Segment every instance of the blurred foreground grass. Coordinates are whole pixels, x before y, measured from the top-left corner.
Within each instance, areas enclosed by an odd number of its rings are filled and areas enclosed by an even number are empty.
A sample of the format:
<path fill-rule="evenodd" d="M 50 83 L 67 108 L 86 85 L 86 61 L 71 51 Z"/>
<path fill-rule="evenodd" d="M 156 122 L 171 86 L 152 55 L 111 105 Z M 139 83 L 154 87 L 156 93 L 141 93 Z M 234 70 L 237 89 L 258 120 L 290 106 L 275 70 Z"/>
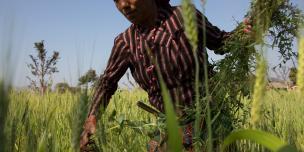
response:
<path fill-rule="evenodd" d="M 80 111 L 85 111 L 88 103 L 80 103 L 79 99 L 79 95 L 67 92 L 63 94 L 55 93 L 50 93 L 44 96 L 25 90 L 21 91 L 12 90 L 8 93 L 10 101 L 7 115 L 5 125 L 3 130 L 6 134 L 6 140 L 1 142 L 5 145 L 5 151 L 74 151 L 73 146 L 78 144 L 74 137 L 75 128 L 82 128 L 81 123 L 74 123 Z M 98 147 L 100 151 L 139 151 L 137 152 L 146 151 L 146 144 L 150 138 L 145 134 L 157 127 L 155 117 L 140 109 L 136 105 L 136 101 L 141 100 L 147 102 L 147 95 L 141 90 L 136 89 L 132 91 L 124 90 L 119 90 L 112 98 L 109 106 L 99 122 L 98 131 L 96 138 Z M 299 151 L 304 151 L 304 123 L 302 117 L 304 113 L 304 102 L 298 97 L 296 92 L 277 91 L 271 90 L 266 93 L 265 105 L 262 113 L 261 128 L 279 137 L 292 145 L 295 145 Z M 249 111 L 249 100 L 244 99 L 245 107 L 235 117 L 240 117 L 242 121 L 235 128 L 249 128 L 249 114 L 243 111 Z M 259 146 L 242 141 L 237 144 L 240 151 L 254 151 Z M 5 97 L 1 95 L 1 101 Z M 3 101 L 0 106 L 3 107 Z"/>

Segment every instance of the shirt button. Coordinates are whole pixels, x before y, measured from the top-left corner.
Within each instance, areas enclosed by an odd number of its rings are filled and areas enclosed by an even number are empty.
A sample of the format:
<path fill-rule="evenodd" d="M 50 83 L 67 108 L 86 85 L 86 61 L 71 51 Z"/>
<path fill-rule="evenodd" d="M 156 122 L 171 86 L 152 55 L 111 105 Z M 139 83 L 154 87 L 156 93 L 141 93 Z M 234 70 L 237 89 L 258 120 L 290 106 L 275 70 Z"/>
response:
<path fill-rule="evenodd" d="M 153 81 L 151 80 L 149 80 L 149 84 L 152 85 L 153 83 Z"/>
<path fill-rule="evenodd" d="M 153 36 L 150 38 L 153 40 L 156 38 Z"/>
<path fill-rule="evenodd" d="M 137 49 L 140 49 L 140 46 L 138 44 Z"/>
<path fill-rule="evenodd" d="M 144 57 L 142 54 L 138 56 L 141 58 L 142 60 Z"/>
<path fill-rule="evenodd" d="M 137 36 L 136 39 L 139 40 L 141 39 Z"/>
<path fill-rule="evenodd" d="M 153 65 L 149 66 L 146 70 L 146 71 L 148 74 L 152 74 L 152 72 L 155 67 L 156 66 Z"/>

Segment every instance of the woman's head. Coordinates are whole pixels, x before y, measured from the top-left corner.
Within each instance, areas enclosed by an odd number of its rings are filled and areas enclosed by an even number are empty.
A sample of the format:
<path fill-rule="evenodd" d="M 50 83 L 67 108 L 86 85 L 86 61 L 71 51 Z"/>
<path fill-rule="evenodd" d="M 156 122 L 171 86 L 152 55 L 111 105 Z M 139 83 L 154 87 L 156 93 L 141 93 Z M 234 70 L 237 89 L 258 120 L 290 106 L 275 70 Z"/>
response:
<path fill-rule="evenodd" d="M 135 24 L 142 24 L 144 23 L 152 17 L 156 13 L 157 9 L 157 7 L 167 7 L 169 4 L 169 0 L 114 0 L 116 6 L 121 13 L 131 22 Z"/>

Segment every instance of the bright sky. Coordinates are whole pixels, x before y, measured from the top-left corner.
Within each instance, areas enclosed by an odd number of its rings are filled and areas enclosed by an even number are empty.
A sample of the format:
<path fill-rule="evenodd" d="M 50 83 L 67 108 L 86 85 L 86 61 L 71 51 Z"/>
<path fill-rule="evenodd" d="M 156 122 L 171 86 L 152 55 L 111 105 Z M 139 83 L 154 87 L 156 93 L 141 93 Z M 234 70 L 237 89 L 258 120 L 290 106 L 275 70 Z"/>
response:
<path fill-rule="evenodd" d="M 25 77 L 31 74 L 26 64 L 30 62 L 29 54 L 35 54 L 34 43 L 45 39 L 45 46 L 50 56 L 54 50 L 60 52 L 60 59 L 58 63 L 58 68 L 60 72 L 54 75 L 54 83 L 65 81 L 73 85 L 77 84 L 77 78 L 91 68 L 95 69 L 99 74 L 104 70 L 112 47 L 114 38 L 121 32 L 123 32 L 130 24 L 117 10 L 112 0 L 51 0 L 0 0 L 0 33 L 1 65 L 0 70 L 2 73 L 6 63 L 2 60 L 5 58 L 4 50 L 11 50 L 13 53 L 11 61 L 11 66 L 14 71 L 14 84 L 19 87 L 28 85 L 29 83 Z M 222 29 L 228 31 L 234 30 L 237 21 L 242 21 L 245 14 L 249 8 L 250 0 L 211 0 L 207 2 L 205 9 L 205 14 L 212 23 Z M 304 0 L 291 0 L 300 7 L 304 9 Z M 269 57 L 271 63 L 275 63 L 277 59 L 275 54 Z M 171 5 L 178 5 L 181 0 L 171 0 Z M 194 0 L 198 10 L 202 10 L 198 0 Z M 217 56 L 211 54 L 212 59 L 217 59 Z M 124 77 L 120 83 L 126 81 Z"/>

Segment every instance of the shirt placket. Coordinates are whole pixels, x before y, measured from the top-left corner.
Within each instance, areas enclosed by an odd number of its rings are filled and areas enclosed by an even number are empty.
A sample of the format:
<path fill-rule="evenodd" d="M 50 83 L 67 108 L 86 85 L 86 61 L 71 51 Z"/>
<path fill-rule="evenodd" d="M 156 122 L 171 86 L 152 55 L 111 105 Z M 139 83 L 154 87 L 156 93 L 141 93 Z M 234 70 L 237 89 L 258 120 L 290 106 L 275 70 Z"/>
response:
<path fill-rule="evenodd" d="M 155 93 L 157 88 L 157 84 L 156 69 L 155 64 L 154 66 L 153 62 L 150 62 L 150 63 L 148 66 L 145 62 L 143 65 L 147 74 L 149 79 L 149 83 L 150 89 L 149 89 L 150 91 Z M 139 30 L 138 33 L 136 37 L 137 43 L 137 51 L 139 52 L 144 51 L 148 51 L 146 50 L 141 50 L 143 46 L 141 46 L 140 34 Z M 154 59 L 153 52 L 155 50 L 155 46 L 153 44 L 150 49 L 151 52 L 146 55 L 150 55 L 149 58 L 151 60 L 153 60 Z M 155 28 L 151 30 L 153 33 L 151 37 L 151 38 L 153 42 L 155 38 L 155 34 L 157 29 Z M 139 55 L 139 60 L 142 61 L 144 60 L 144 56 L 141 52 Z M 144 45 L 143 43 L 142 45 Z"/>

